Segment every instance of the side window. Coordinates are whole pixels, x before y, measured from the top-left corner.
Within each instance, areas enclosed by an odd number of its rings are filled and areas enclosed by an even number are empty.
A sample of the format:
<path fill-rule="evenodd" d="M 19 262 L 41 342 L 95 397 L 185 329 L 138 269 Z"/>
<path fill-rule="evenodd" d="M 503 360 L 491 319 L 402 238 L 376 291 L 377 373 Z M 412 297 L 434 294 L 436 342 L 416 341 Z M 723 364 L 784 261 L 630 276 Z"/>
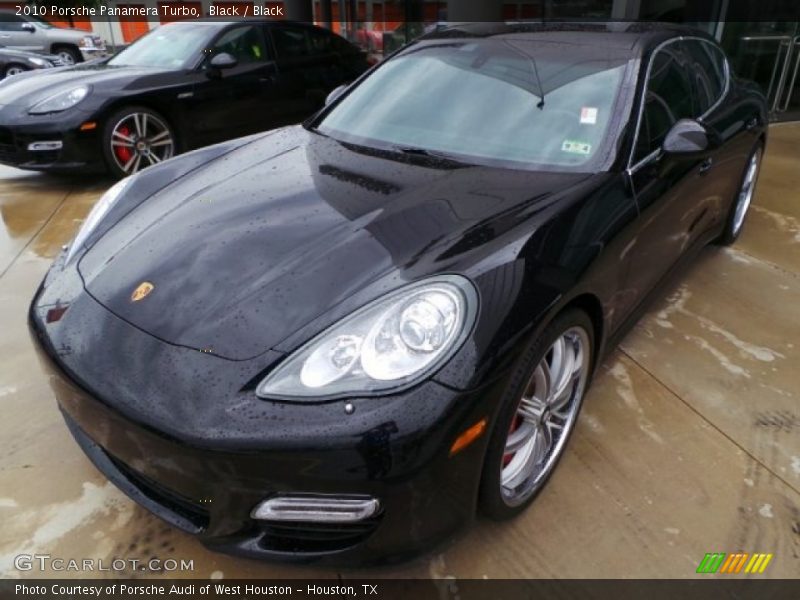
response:
<path fill-rule="evenodd" d="M 326 32 L 320 29 L 308 29 L 308 37 L 311 54 L 317 56 L 331 54 L 334 50 L 332 44 L 332 36 Z"/>
<path fill-rule="evenodd" d="M 711 106 L 715 104 L 722 94 L 726 85 L 725 58 L 721 51 L 711 43 L 701 41 L 689 40 L 684 43 L 691 62 L 689 72 L 692 77 L 692 81 L 697 101 L 698 117 L 707 111 Z"/>
<path fill-rule="evenodd" d="M 348 55 L 358 53 L 358 49 L 356 48 L 345 39 L 335 34 L 331 33 L 330 35 L 332 48 L 334 52 L 336 52 L 341 55 Z"/>
<path fill-rule="evenodd" d="M 8 13 L 2 13 L 0 16 L 0 31 L 21 31 L 24 20 L 14 14 Z"/>
<path fill-rule="evenodd" d="M 260 30 L 254 26 L 242 26 L 230 30 L 223 34 L 214 45 L 213 54 L 226 53 L 230 54 L 236 58 L 240 64 L 254 63 L 264 61 L 267 57 L 263 39 Z"/>
<path fill-rule="evenodd" d="M 683 118 L 691 118 L 695 116 L 695 110 L 690 80 L 687 71 L 686 58 L 677 43 L 672 43 L 659 50 L 652 59 L 652 65 L 646 91 L 644 109 L 634 157 L 634 164 L 660 147 L 667 133 L 674 123 Z"/>
<path fill-rule="evenodd" d="M 271 33 L 278 59 L 305 57 L 310 55 L 310 51 L 307 28 L 297 27 L 286 27 L 281 26 L 271 28 Z"/>

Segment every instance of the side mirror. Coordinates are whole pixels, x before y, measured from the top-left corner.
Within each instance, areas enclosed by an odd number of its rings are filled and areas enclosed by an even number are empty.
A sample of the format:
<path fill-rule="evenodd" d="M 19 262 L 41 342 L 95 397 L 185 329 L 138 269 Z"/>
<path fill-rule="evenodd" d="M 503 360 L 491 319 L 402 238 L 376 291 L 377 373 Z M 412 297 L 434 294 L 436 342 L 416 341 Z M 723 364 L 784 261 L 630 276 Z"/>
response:
<path fill-rule="evenodd" d="M 233 68 L 238 65 L 238 60 L 230 54 L 225 52 L 221 52 L 213 57 L 210 62 L 210 66 L 215 69 L 224 70 Z"/>
<path fill-rule="evenodd" d="M 347 88 L 349 84 L 342 84 L 331 91 L 328 95 L 325 100 L 325 106 L 327 106 L 337 99 L 338 97 L 342 95 Z"/>
<path fill-rule="evenodd" d="M 674 124 L 667 134 L 662 145 L 662 150 L 666 155 L 690 159 L 705 158 L 713 149 L 712 136 L 704 125 L 694 119 L 681 119 Z"/>
<path fill-rule="evenodd" d="M 30 33 L 35 33 L 36 29 L 36 28 L 33 24 L 29 23 L 22 23 L 21 28 L 24 31 L 26 31 Z"/>

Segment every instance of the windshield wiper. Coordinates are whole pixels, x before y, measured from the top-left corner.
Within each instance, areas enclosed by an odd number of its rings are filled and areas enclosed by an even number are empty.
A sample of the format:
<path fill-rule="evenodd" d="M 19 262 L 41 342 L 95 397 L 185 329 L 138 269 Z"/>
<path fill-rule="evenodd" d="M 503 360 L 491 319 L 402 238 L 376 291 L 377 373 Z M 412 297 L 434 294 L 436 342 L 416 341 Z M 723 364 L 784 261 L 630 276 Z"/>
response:
<path fill-rule="evenodd" d="M 463 160 L 452 156 L 445 153 L 424 148 L 412 146 L 397 145 L 392 147 L 392 150 L 406 154 L 435 158 L 463 164 L 469 164 Z"/>
<path fill-rule="evenodd" d="M 515 46 L 514 44 L 506 40 L 501 40 L 505 45 L 522 57 L 528 62 L 535 79 L 536 84 L 539 90 L 540 101 L 536 105 L 540 110 L 544 109 L 545 103 L 545 94 L 535 59 Z"/>

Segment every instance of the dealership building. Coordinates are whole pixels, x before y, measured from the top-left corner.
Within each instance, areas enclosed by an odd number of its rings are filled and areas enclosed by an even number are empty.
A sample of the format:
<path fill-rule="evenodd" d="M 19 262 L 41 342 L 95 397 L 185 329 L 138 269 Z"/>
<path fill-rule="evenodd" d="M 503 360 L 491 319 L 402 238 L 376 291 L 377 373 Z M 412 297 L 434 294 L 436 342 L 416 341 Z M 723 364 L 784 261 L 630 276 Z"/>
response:
<path fill-rule="evenodd" d="M 44 15 L 48 20 L 93 31 L 114 46 L 130 43 L 151 29 L 185 15 L 240 14 L 266 14 L 268 18 L 312 21 L 332 29 L 370 52 L 379 56 L 395 49 L 407 41 L 446 22 L 546 19 L 578 19 L 655 20 L 685 23 L 703 30 L 717 38 L 731 57 L 735 71 L 741 76 L 758 82 L 767 94 L 771 115 L 774 120 L 794 120 L 800 118 L 800 3 L 777 0 L 710 0 L 701 2 L 686 0 L 408 0 L 244 0 L 232 1 L 202 0 L 180 1 L 143 0 L 103 1 L 107 7 L 147 12 L 151 17 L 121 16 L 116 19 L 73 19 L 68 23 L 51 15 Z M 0 7 L 13 8 L 17 3 L 0 1 Z"/>

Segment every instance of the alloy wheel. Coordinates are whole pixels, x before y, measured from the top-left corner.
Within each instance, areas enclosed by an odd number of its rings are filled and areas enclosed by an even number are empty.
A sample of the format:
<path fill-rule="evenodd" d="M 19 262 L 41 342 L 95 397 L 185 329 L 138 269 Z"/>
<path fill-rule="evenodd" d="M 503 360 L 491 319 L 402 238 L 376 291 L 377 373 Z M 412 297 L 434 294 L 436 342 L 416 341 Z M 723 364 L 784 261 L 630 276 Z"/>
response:
<path fill-rule="evenodd" d="M 152 114 L 143 112 L 134 112 L 123 117 L 112 129 L 111 137 L 112 155 L 118 167 L 126 176 L 138 172 L 141 168 L 159 163 L 173 155 L 175 144 L 171 131 L 164 121 Z"/>
<path fill-rule="evenodd" d="M 8 77 L 20 74 L 26 71 L 27 70 L 21 67 L 13 66 L 7 69 L 5 73 L 7 77 Z"/>
<path fill-rule="evenodd" d="M 500 473 L 501 496 L 507 505 L 516 506 L 522 503 L 542 484 L 554 467 L 563 449 L 576 420 L 589 372 L 590 360 L 590 345 L 588 333 L 581 327 L 574 326 L 559 336 L 536 367 L 526 386 L 515 413 L 505 444 Z"/>
<path fill-rule="evenodd" d="M 56 54 L 61 60 L 63 65 L 70 66 L 75 65 L 75 59 L 72 53 L 66 50 L 59 50 Z"/>
<path fill-rule="evenodd" d="M 732 232 L 734 236 L 738 235 L 750 206 L 754 192 L 756 182 L 759 168 L 762 151 L 759 148 L 752 156 L 748 164 L 742 187 L 738 196 L 732 226 Z"/>

